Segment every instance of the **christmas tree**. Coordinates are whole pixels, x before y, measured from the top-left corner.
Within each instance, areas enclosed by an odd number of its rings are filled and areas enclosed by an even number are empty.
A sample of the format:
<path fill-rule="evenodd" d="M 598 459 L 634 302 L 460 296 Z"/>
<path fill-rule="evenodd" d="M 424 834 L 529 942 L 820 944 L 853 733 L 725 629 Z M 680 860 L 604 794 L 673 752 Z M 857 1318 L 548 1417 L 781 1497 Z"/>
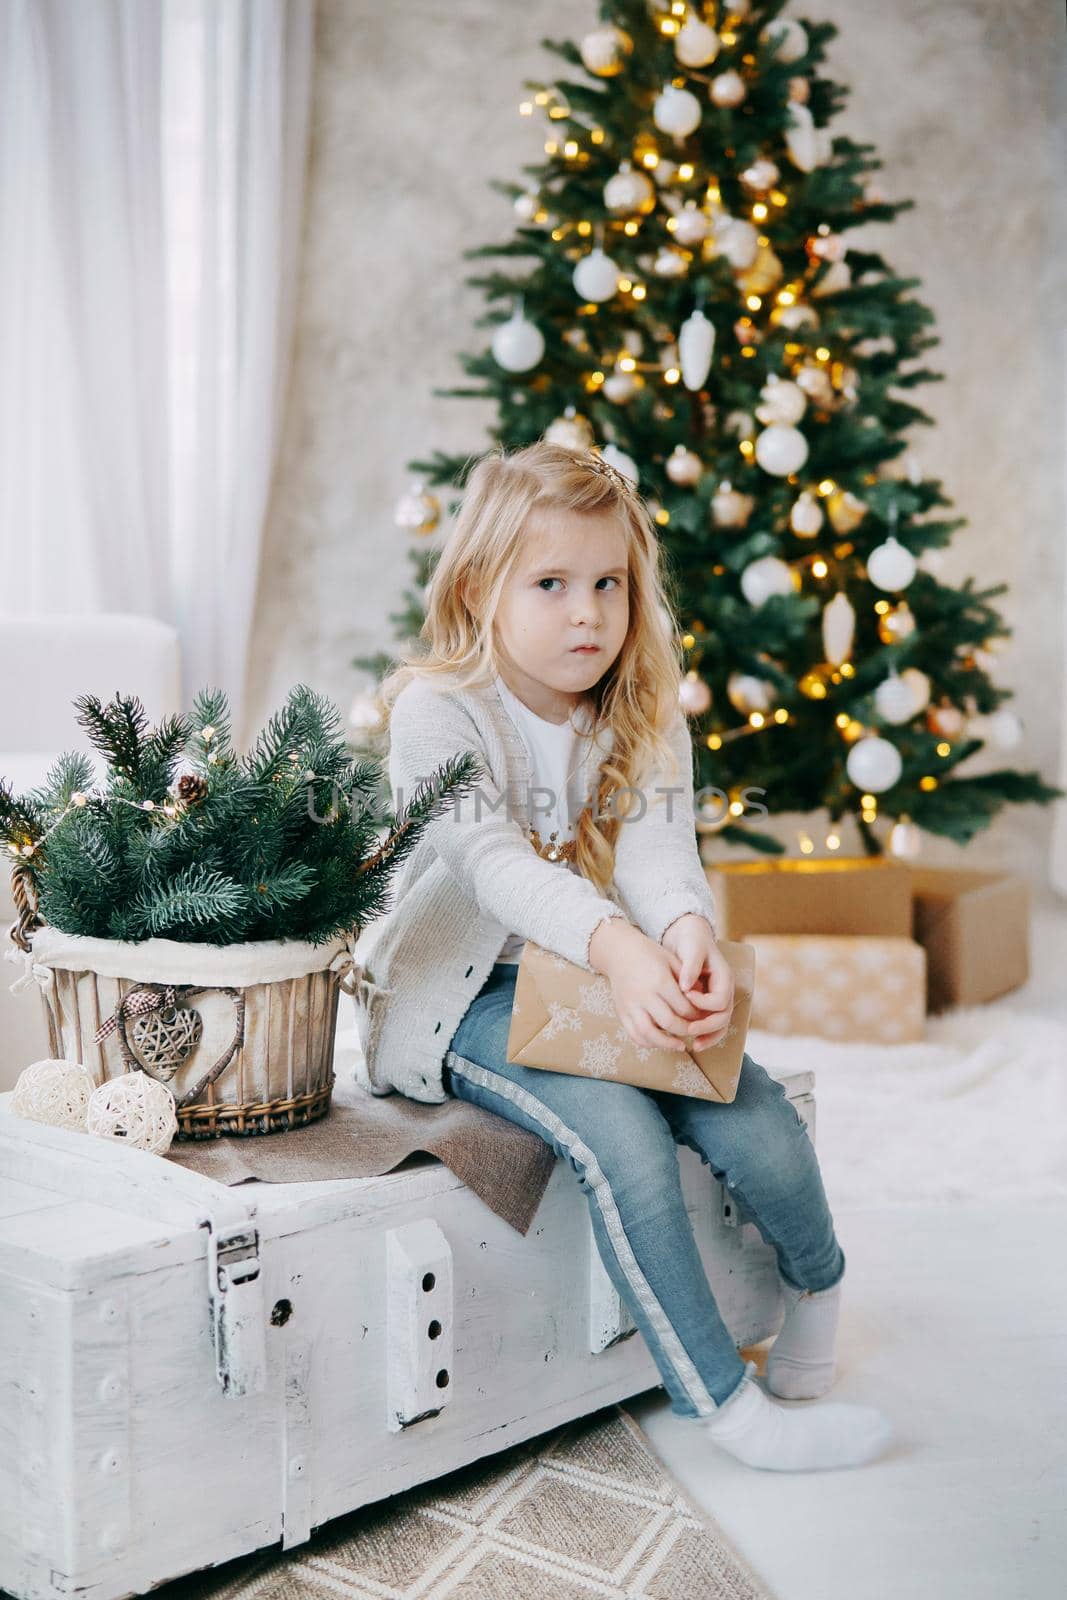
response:
<path fill-rule="evenodd" d="M 119 694 L 105 706 L 92 694 L 76 700 L 79 722 L 107 761 L 104 786 L 94 790 L 93 762 L 84 752 L 63 753 L 48 772 L 44 784 L 20 797 L 0 778 L 0 835 L 6 843 L 19 917 L 11 932 L 21 945 L 38 919 L 68 934 L 133 941 L 156 937 L 221 945 L 253 940 L 300 939 L 317 945 L 360 928 L 387 909 L 391 877 L 433 817 L 471 787 L 481 766 L 469 753 L 455 757 L 420 784 L 402 814 L 388 816 L 388 837 L 379 839 L 374 807 L 364 802 L 381 784 L 375 764 L 350 760 L 336 706 L 304 685 L 297 685 L 243 758 L 231 748 L 229 703 L 221 690 L 201 690 L 190 715 L 170 716 L 152 729 L 139 698 Z"/>
<path fill-rule="evenodd" d="M 933 421 L 911 398 L 919 386 L 943 376 L 923 364 L 934 316 L 879 253 L 860 247 L 860 226 L 891 221 L 913 202 L 886 200 L 870 182 L 880 163 L 872 147 L 828 130 L 848 93 L 821 70 L 835 26 L 782 17 L 783 0 L 736 0 L 720 7 L 673 0 L 619 0 L 599 6 L 600 24 L 580 42 L 541 41 L 569 70 L 554 83 L 530 82 L 521 113 L 546 117 L 545 161 L 523 168 L 530 181 L 493 183 L 514 202 L 515 237 L 464 252 L 468 258 L 504 258 L 515 265 L 466 279 L 485 292 L 489 346 L 460 357 L 470 384 L 434 392 L 495 403 L 493 438 L 515 448 L 541 437 L 598 453 L 635 481 L 655 517 L 680 603 L 682 697 L 696 743 L 696 784 L 716 792 L 703 808 L 703 824 L 723 839 L 778 853 L 785 846 L 755 826 L 744 795 L 754 793 L 767 811 L 854 816 L 867 854 L 915 854 L 922 830 L 966 843 L 1008 802 L 1047 802 L 1061 793 L 1032 772 L 959 770 L 988 743 L 1011 748 L 1021 727 L 992 678 L 997 643 L 1010 634 L 992 602 L 1006 588 L 939 583 L 936 554 L 962 525 L 938 479 L 923 476 L 908 448 L 907 430 Z M 434 488 L 461 489 L 472 459 L 439 453 L 408 463 L 417 478 L 397 507 L 396 522 L 414 535 L 415 584 L 391 619 L 403 643 L 418 636 L 442 507 Z M 392 663 L 384 650 L 354 663 L 380 678 Z M 372 696 L 363 698 L 365 738 L 380 734 Z"/>

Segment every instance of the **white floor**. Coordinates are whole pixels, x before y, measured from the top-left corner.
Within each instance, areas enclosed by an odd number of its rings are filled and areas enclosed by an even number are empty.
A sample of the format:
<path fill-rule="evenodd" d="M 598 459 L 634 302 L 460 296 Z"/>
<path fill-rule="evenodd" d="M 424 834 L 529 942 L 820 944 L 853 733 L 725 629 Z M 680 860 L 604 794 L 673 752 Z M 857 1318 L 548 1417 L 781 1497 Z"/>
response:
<path fill-rule="evenodd" d="M 1036 1193 L 1028 1193 L 1029 1166 L 1017 1116 L 996 1196 L 983 1195 L 978 1166 L 971 1194 L 943 1194 L 922 1182 L 922 1168 L 936 1160 L 937 1145 L 926 1139 L 922 1080 L 913 1083 L 915 1148 L 898 1139 L 899 1195 L 886 1197 L 884 1159 L 874 1170 L 878 1204 L 860 1204 L 852 1165 L 824 1145 L 836 1128 L 829 1110 L 816 1126 L 828 1192 L 848 1266 L 839 1340 L 839 1378 L 828 1398 L 880 1405 L 893 1420 L 898 1438 L 882 1460 L 854 1470 L 796 1474 L 753 1471 L 724 1454 L 671 1415 L 662 1390 L 652 1390 L 627 1406 L 685 1490 L 711 1514 L 779 1600 L 1055 1600 L 1067 1592 L 1067 1185 L 1066 1122 L 1047 1129 L 1048 1094 L 1037 1096 L 1029 1135 L 1042 1156 Z M 1054 1031 L 1032 1030 L 1044 1048 L 1043 1081 L 1058 1067 L 1067 1081 L 1067 919 L 1062 904 L 1048 901 L 1033 910 L 1033 978 L 1026 988 L 988 1008 L 990 1039 L 1022 1017 L 1050 1022 Z M 975 1129 L 968 1096 L 988 1094 L 988 1072 L 973 1085 L 955 1084 L 958 1127 Z M 1001 1092 L 1010 1079 L 1010 1052 L 995 1052 Z M 829 1174 L 837 1170 L 850 1201 L 838 1204 Z M 1025 1103 L 1026 1073 L 1014 1081 L 1015 1101 Z M 1047 1058 L 1051 1039 L 1066 1043 L 1056 1063 Z M 909 1201 L 909 1170 L 920 1198 Z"/>

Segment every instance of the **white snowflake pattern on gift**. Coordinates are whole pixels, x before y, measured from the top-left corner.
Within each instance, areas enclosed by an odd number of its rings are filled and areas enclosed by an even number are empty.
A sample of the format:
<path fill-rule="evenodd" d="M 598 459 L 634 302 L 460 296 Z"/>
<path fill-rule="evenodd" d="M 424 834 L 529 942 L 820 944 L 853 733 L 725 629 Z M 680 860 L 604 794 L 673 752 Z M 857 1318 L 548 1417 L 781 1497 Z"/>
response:
<path fill-rule="evenodd" d="M 708 1081 L 697 1065 L 691 1059 L 687 1058 L 680 1062 L 672 1080 L 672 1091 L 690 1094 L 694 1094 L 698 1091 L 707 1088 Z"/>
<path fill-rule="evenodd" d="M 540 1036 L 546 1039 L 552 1039 L 566 1031 L 581 1032 L 583 1023 L 577 1012 L 555 999 L 547 1002 L 550 1015 L 549 1020 L 542 1029 Z"/>
<path fill-rule="evenodd" d="M 616 1075 L 618 1059 L 622 1052 L 620 1046 L 615 1043 L 607 1032 L 582 1040 L 580 1063 L 581 1069 L 598 1078 Z"/>
<path fill-rule="evenodd" d="M 609 1016 L 614 1014 L 614 1004 L 610 985 L 601 981 L 581 985 L 579 993 L 578 1010 L 590 1015 Z"/>
<path fill-rule="evenodd" d="M 652 1054 L 652 1049 L 638 1044 L 630 1039 L 624 1028 L 620 1027 L 613 1037 L 622 1045 L 629 1045 L 640 1062 L 644 1063 Z"/>
<path fill-rule="evenodd" d="M 545 949 L 545 955 L 549 964 L 556 970 L 563 971 L 567 969 L 569 962 L 557 952 Z"/>

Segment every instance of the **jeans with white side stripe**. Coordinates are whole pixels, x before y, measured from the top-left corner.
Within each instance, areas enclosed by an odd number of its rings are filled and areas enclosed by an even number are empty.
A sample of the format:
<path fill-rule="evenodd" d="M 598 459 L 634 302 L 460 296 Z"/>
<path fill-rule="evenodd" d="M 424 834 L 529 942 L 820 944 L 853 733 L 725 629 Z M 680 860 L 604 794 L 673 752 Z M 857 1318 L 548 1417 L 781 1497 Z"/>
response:
<path fill-rule="evenodd" d="M 719 1311 L 699 1253 L 686 1207 L 675 1145 L 689 1144 L 747 1209 L 765 1241 L 774 1248 L 783 1281 L 812 1292 L 830 1287 L 843 1276 L 846 1258 L 837 1239 L 813 1143 L 782 1085 L 745 1053 L 735 1100 L 727 1104 L 605 1080 L 526 1067 L 506 1061 L 506 1049 L 517 970 L 515 963 L 496 963 L 454 1034 L 442 1074 L 446 1091 L 535 1132 L 570 1163 L 588 1200 L 594 1237 L 605 1267 L 655 1360 L 675 1414 L 689 1418 L 710 1415 L 737 1390 L 746 1368 Z"/>

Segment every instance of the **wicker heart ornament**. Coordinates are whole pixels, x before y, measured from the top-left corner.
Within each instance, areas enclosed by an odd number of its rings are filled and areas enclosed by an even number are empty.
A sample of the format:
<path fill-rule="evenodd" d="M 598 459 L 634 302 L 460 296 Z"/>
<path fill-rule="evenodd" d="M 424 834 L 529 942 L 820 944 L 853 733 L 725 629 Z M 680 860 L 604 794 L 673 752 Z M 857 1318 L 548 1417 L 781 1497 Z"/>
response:
<path fill-rule="evenodd" d="M 127 1034 L 132 1054 L 148 1074 L 159 1081 L 166 1083 L 172 1079 L 201 1040 L 203 1031 L 202 1016 L 193 1008 L 174 1007 L 167 1010 L 157 1010 L 134 1018 L 128 1026 Z"/>

